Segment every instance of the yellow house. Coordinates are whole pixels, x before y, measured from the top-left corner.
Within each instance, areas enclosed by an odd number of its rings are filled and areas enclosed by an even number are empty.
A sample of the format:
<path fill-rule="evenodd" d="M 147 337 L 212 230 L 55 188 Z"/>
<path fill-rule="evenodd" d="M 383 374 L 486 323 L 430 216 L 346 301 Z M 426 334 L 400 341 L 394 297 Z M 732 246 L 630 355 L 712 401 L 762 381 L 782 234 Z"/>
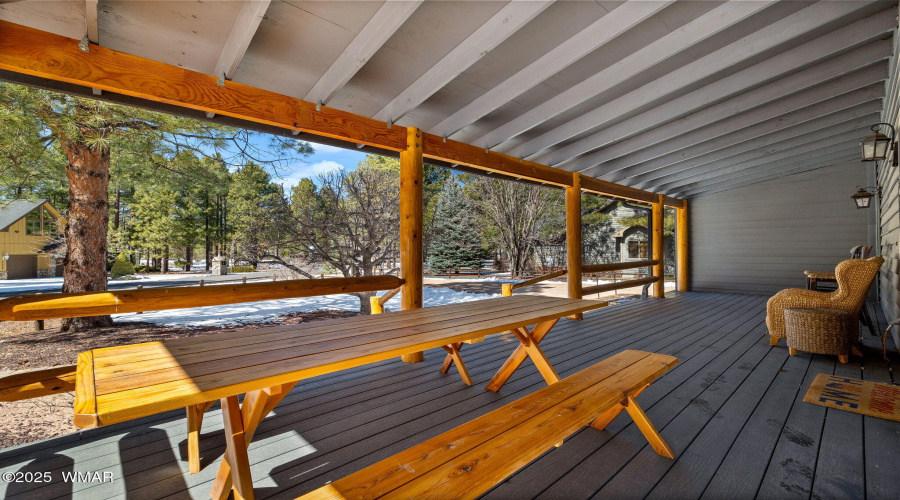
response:
<path fill-rule="evenodd" d="M 47 200 L 30 201 L 26 200 L 13 200 L 8 202 L 0 202 L 0 279 L 23 279 L 54 276 L 56 272 L 56 260 L 50 252 L 58 243 L 58 236 L 62 235 L 66 220 Z"/>

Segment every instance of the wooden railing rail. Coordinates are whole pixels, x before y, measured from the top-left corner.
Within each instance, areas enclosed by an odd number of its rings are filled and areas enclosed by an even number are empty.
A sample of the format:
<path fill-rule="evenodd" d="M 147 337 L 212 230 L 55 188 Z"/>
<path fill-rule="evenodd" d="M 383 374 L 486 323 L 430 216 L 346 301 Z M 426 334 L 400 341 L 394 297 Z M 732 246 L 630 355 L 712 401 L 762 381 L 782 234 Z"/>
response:
<path fill-rule="evenodd" d="M 182 287 L 120 290 L 103 292 L 65 293 L 10 297 L 0 301 L 0 321 L 23 321 L 43 319 L 91 316 L 223 305 L 247 302 L 393 289 L 402 285 L 405 281 L 397 277 L 388 275 L 363 277 L 289 280 L 273 282 L 223 285 L 210 285 L 202 287 Z"/>
<path fill-rule="evenodd" d="M 646 296 L 646 287 L 661 280 L 657 275 L 645 278 L 634 279 L 583 288 L 581 292 L 581 296 L 637 286 L 646 286 L 641 296 Z M 659 260 L 645 260 L 639 261 L 589 265 L 582 266 L 582 274 L 588 274 L 648 267 L 658 264 Z M 517 283 L 503 283 L 502 288 L 502 296 L 511 296 L 513 290 L 565 275 L 567 274 L 567 269 L 559 271 Z"/>
<path fill-rule="evenodd" d="M 587 295 L 604 292 L 644 285 L 645 286 L 658 282 L 660 278 L 656 276 L 651 276 L 651 277 L 629 280 L 586 287 L 582 289 L 582 294 Z"/>
<path fill-rule="evenodd" d="M 585 265 L 581 268 L 583 273 L 594 273 L 632 269 L 652 266 L 658 264 L 658 260 L 645 260 L 639 261 L 613 263 L 607 264 Z"/>

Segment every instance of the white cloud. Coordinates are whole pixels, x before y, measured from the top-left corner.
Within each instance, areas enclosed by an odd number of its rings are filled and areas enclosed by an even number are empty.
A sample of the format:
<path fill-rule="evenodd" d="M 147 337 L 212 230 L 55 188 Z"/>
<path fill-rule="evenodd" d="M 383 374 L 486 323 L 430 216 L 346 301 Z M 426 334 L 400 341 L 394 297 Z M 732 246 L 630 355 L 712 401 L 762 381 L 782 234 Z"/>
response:
<path fill-rule="evenodd" d="M 314 149 L 316 154 L 331 154 L 344 152 L 348 151 L 347 149 L 334 146 L 314 143 L 309 143 Z"/>
<path fill-rule="evenodd" d="M 345 168 L 342 164 L 330 160 L 326 160 L 312 164 L 304 164 L 296 166 L 295 170 L 289 174 L 280 178 L 276 178 L 275 181 L 281 184 L 288 190 L 292 187 L 298 184 L 301 179 L 315 177 L 321 174 L 342 170 Z"/>

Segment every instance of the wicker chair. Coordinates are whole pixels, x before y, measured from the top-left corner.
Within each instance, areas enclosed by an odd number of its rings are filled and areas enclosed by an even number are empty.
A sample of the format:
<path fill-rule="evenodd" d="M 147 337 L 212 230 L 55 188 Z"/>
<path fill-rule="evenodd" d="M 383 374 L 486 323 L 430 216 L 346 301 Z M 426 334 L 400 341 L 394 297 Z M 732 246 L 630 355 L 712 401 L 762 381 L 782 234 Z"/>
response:
<path fill-rule="evenodd" d="M 883 258 L 877 256 L 866 259 L 851 259 L 839 263 L 835 270 L 838 287 L 836 291 L 828 293 L 801 289 L 792 289 L 782 290 L 768 300 L 766 321 L 772 345 L 777 345 L 778 340 L 786 337 L 784 311 L 789 308 L 826 309 L 841 311 L 858 315 L 864 303 L 870 287 L 879 269 L 884 262 Z"/>

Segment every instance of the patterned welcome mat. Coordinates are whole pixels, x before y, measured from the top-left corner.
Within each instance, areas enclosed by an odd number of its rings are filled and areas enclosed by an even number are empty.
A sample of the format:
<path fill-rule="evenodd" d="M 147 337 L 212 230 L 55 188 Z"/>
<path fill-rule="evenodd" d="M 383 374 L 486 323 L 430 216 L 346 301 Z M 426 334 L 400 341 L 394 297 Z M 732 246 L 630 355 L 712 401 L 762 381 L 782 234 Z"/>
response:
<path fill-rule="evenodd" d="M 824 374 L 818 374 L 804 398 L 805 402 L 900 422 L 900 386 L 895 386 Z"/>

